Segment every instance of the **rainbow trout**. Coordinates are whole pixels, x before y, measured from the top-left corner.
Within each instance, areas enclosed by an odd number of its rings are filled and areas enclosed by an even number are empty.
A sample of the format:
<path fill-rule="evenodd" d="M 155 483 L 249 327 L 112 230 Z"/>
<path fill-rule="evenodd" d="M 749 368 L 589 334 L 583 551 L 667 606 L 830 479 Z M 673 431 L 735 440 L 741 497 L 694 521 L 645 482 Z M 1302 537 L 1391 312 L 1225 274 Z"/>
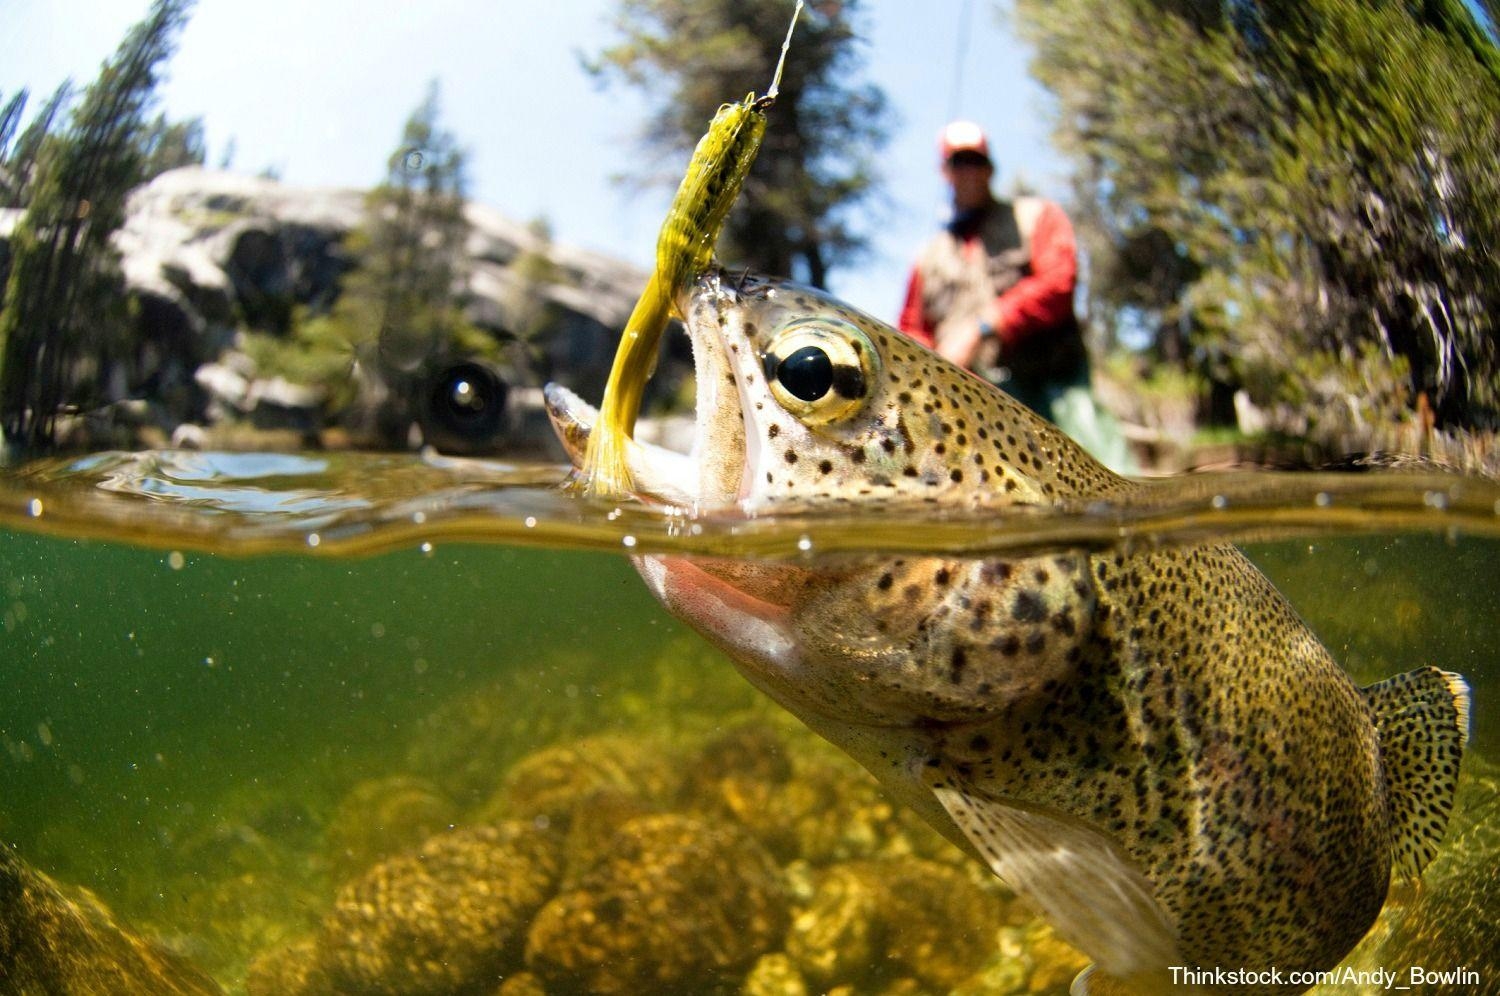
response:
<path fill-rule="evenodd" d="M 1467 730 L 1467 690 L 1461 677 L 1428 667 L 1358 689 L 1269 582 L 1232 546 L 1201 548 L 977 559 L 925 556 L 764 563 L 666 554 L 637 557 L 637 568 L 658 600 L 729 654 L 749 680 L 872 771 L 892 793 L 1023 895 L 1095 964 L 1074 983 L 1076 994 L 1193 992 L 1191 970 L 1256 969 L 1214 993 L 1301 993 L 1290 973 L 1331 968 L 1363 937 L 1382 905 L 1392 873 L 1415 877 L 1434 853 L 1451 809 Z M 806 287 L 709 271 L 677 300 L 693 346 L 698 389 L 695 446 L 685 457 L 630 441 L 626 457 L 641 500 L 690 508 L 737 506 L 753 514 L 808 506 L 877 504 L 895 515 L 906 502 L 1004 514 L 1017 506 L 1122 495 L 1145 486 L 1113 475 L 1065 436 L 1004 394 L 880 323 Z M 547 389 L 550 416 L 576 464 L 583 457 L 595 411 L 555 384 Z"/>

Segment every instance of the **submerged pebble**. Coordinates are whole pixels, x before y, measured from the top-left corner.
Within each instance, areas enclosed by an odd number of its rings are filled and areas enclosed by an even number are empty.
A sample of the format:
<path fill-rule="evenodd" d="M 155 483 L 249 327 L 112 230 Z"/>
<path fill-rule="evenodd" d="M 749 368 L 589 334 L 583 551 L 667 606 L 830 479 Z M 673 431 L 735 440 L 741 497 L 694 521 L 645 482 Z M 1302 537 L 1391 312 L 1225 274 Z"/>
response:
<path fill-rule="evenodd" d="M 1002 909 L 996 896 L 953 867 L 913 857 L 847 863 L 830 867 L 818 878 L 813 896 L 793 922 L 787 941 L 787 952 L 808 979 L 820 985 L 855 984 L 861 988 L 894 978 L 913 978 L 924 986 L 946 991 L 971 977 L 994 950 Z"/>
<path fill-rule="evenodd" d="M 775 949 L 785 933 L 787 912 L 785 892 L 774 860 L 750 836 L 732 825 L 714 825 L 683 814 L 640 817 L 624 825 L 615 837 L 609 854 L 542 909 L 531 927 L 526 946 L 526 964 L 548 988 L 604 994 L 703 990 L 747 970 L 758 956 Z"/>
<path fill-rule="evenodd" d="M 305 941 L 287 948 L 280 957 L 306 965 L 305 971 L 272 962 L 260 964 L 251 982 L 284 986 L 302 977 L 304 989 L 266 988 L 258 992 L 295 996 L 329 992 L 398 992 L 414 996 L 465 991 L 486 979 L 498 980 L 519 969 L 525 927 L 553 889 L 560 871 L 560 849 L 557 837 L 518 823 L 440 833 L 414 851 L 386 860 L 341 888 L 310 947 Z"/>
<path fill-rule="evenodd" d="M 349 791 L 340 802 L 327 828 L 328 855 L 332 866 L 345 876 L 366 869 L 380 859 L 419 844 L 451 823 L 458 816 L 458 807 L 441 789 L 427 780 L 408 776 L 393 776 L 361 782 Z"/>

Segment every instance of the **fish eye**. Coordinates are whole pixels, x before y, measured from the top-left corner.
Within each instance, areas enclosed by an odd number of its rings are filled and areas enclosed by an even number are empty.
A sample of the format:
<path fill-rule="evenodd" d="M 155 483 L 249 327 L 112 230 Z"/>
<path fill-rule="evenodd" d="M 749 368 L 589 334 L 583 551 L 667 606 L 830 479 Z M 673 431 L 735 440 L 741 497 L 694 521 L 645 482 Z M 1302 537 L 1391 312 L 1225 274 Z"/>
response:
<path fill-rule="evenodd" d="M 799 399 L 808 402 L 817 402 L 833 388 L 834 372 L 833 364 L 826 351 L 818 346 L 809 345 L 800 348 L 779 362 L 774 373 L 774 380 L 784 389 Z"/>
<path fill-rule="evenodd" d="M 831 422 L 863 406 L 875 381 L 876 354 L 868 337 L 854 325 L 837 320 L 817 319 L 794 322 L 778 332 L 764 353 L 766 379 L 773 397 L 790 413 L 802 421 L 815 424 Z"/>

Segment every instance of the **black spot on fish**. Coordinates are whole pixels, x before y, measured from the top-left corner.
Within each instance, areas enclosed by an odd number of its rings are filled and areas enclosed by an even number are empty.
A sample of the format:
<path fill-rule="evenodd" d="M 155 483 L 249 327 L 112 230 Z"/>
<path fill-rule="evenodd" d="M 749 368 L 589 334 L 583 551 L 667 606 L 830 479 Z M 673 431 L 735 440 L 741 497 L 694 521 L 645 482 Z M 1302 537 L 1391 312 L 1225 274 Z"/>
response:
<path fill-rule="evenodd" d="M 1016 595 L 1012 610 L 1012 618 L 1019 622 L 1033 623 L 1042 621 L 1046 614 L 1045 605 L 1037 593 L 1029 590 L 1023 590 Z"/>
<path fill-rule="evenodd" d="M 955 647 L 951 653 L 949 677 L 951 683 L 956 684 L 961 683 L 963 671 L 967 663 L 966 651 L 960 647 Z"/>

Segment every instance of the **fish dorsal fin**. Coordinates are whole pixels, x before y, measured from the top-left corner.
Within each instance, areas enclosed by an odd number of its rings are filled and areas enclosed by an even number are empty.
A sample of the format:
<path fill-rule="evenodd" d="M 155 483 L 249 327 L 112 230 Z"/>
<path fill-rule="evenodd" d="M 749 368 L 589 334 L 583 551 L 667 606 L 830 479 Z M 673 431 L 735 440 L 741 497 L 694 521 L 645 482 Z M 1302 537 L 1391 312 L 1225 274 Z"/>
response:
<path fill-rule="evenodd" d="M 1074 991 L 1085 993 L 1157 993 L 1175 990 L 1163 985 L 1170 966 L 1182 964 L 1171 922 L 1155 898 L 1151 884 L 1130 858 L 1103 834 L 1076 821 L 989 797 L 962 777 L 943 767 L 926 767 L 928 785 L 951 818 L 995 873 L 1042 912 L 1061 938 L 1093 958 L 1101 971 L 1080 977 Z"/>
<path fill-rule="evenodd" d="M 1462 676 L 1427 666 L 1386 680 L 1363 689 L 1379 735 L 1381 759 L 1392 817 L 1393 871 L 1410 878 L 1417 877 L 1436 853 L 1454 804 L 1461 756 L 1468 737 L 1469 689 Z"/>

